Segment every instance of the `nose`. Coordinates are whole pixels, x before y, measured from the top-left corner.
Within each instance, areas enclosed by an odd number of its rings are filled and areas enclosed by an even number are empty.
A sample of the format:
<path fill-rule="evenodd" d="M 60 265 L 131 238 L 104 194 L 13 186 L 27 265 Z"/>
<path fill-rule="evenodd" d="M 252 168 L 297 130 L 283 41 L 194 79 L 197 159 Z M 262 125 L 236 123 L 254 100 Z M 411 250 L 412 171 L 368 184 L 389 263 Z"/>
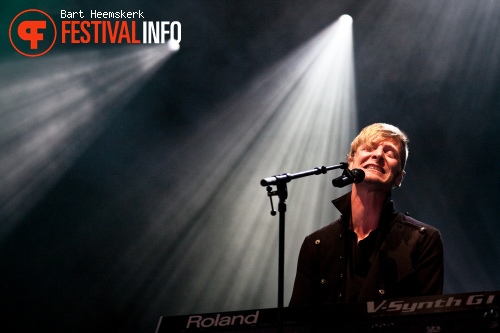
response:
<path fill-rule="evenodd" d="M 383 147 L 381 145 L 374 149 L 372 151 L 372 158 L 379 160 L 383 160 L 383 154 L 384 156 Z"/>

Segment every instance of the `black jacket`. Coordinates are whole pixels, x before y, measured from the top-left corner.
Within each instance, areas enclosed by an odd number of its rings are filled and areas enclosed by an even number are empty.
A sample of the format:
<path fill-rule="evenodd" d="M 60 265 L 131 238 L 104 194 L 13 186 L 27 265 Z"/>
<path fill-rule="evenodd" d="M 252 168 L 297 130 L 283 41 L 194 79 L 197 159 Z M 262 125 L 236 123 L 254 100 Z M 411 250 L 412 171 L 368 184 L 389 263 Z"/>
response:
<path fill-rule="evenodd" d="M 371 266 L 357 301 L 379 300 L 390 298 L 442 294 L 444 274 L 443 261 L 443 246 L 440 232 L 435 228 L 395 211 L 393 203 L 389 198 L 383 208 L 374 252 L 370 260 Z M 349 246 L 345 240 L 348 231 L 350 218 L 350 193 L 332 201 L 342 214 L 339 219 L 306 237 L 302 245 L 298 260 L 297 271 L 290 306 L 345 302 L 346 280 L 348 265 Z"/>

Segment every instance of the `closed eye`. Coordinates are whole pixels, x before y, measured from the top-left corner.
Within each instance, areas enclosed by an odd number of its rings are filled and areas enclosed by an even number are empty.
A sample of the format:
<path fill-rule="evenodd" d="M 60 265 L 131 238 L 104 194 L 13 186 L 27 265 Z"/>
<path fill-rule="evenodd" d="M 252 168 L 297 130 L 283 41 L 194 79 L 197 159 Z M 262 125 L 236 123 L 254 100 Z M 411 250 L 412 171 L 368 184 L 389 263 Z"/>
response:
<path fill-rule="evenodd" d="M 395 157 L 395 152 L 391 150 L 387 150 L 389 151 L 386 151 L 386 155 L 390 157 Z"/>
<path fill-rule="evenodd" d="M 398 153 L 395 148 L 390 146 L 386 146 L 385 148 L 384 146 L 384 152 L 386 155 L 387 156 L 391 158 L 398 158 Z"/>

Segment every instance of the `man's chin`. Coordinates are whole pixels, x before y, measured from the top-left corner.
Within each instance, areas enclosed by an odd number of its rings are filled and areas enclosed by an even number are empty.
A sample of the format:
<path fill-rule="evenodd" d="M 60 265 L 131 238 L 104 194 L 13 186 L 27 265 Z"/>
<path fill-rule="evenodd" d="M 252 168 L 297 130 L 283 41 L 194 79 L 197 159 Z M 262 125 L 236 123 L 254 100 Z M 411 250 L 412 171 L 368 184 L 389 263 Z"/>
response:
<path fill-rule="evenodd" d="M 363 180 L 359 185 L 361 185 L 361 187 L 366 187 L 372 190 L 384 191 L 385 192 L 391 191 L 391 190 L 393 186 L 386 181 L 376 177 L 366 176 Z"/>

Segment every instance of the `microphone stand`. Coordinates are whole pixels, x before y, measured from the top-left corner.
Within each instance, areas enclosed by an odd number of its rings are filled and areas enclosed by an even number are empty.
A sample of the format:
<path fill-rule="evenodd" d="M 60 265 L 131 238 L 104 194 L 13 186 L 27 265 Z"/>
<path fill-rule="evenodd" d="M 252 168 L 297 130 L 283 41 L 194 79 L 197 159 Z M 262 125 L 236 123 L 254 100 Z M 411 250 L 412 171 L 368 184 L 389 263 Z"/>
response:
<path fill-rule="evenodd" d="M 288 197 L 287 183 L 295 179 L 313 175 L 327 174 L 325 172 L 335 169 L 343 169 L 344 171 L 348 170 L 347 163 L 341 162 L 340 164 L 327 167 L 317 167 L 313 169 L 292 174 L 288 173 L 274 176 L 262 179 L 260 183 L 262 186 L 266 186 L 267 194 L 270 199 L 271 207 L 271 215 L 275 217 L 276 213 L 274 209 L 272 198 L 274 196 L 278 196 L 279 200 L 278 206 L 279 218 L 279 236 L 278 273 L 278 332 L 283 333 L 283 319 L 284 297 L 284 273 L 285 251 L 285 214 L 287 209 L 286 200 Z M 272 185 L 276 185 L 276 191 L 273 191 Z"/>

